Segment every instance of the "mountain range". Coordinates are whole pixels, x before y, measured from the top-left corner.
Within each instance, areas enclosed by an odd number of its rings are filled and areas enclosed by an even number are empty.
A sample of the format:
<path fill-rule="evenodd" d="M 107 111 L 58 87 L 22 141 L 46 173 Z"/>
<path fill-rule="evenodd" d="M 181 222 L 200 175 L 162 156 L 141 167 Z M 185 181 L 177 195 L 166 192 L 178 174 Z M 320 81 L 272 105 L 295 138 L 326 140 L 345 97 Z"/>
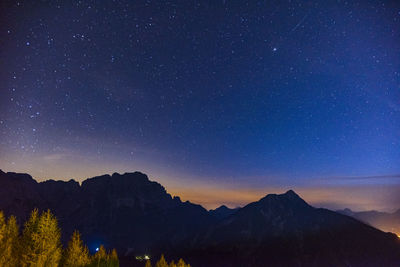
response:
<path fill-rule="evenodd" d="M 7 215 L 15 214 L 20 222 L 26 219 L 34 207 L 40 210 L 51 209 L 57 217 L 63 232 L 63 242 L 65 242 L 74 229 L 78 229 L 92 252 L 100 244 L 117 249 L 122 258 L 122 265 L 132 266 L 135 255 L 150 254 L 156 257 L 161 253 L 165 253 L 167 257 L 174 258 L 182 257 L 195 266 L 400 266 L 400 239 L 392 233 L 386 233 L 349 216 L 325 209 L 311 207 L 291 189 L 283 194 L 270 194 L 259 200 L 237 209 L 230 209 L 224 206 L 214 210 L 208 211 L 201 206 L 188 202 L 182 202 L 179 197 L 172 197 L 159 183 L 149 180 L 145 174 L 139 172 L 98 176 L 85 180 L 80 184 L 75 181 L 50 181 L 37 182 L 29 174 L 7 173 L 0 170 L 0 207 Z"/>

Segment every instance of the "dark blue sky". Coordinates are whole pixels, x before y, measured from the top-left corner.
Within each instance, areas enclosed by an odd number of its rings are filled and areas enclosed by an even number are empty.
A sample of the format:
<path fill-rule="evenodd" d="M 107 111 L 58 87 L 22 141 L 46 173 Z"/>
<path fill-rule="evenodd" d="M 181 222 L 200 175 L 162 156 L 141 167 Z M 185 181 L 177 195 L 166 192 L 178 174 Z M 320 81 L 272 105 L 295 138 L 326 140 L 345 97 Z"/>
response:
<path fill-rule="evenodd" d="M 227 1 L 2 1 L 0 15 L 0 169 L 29 172 L 37 178 L 71 178 L 80 179 L 105 172 L 142 170 L 171 188 L 218 185 L 222 187 L 228 184 L 234 188 L 311 187 L 318 183 L 360 187 L 372 184 L 400 186 L 400 3 L 395 1 Z"/>

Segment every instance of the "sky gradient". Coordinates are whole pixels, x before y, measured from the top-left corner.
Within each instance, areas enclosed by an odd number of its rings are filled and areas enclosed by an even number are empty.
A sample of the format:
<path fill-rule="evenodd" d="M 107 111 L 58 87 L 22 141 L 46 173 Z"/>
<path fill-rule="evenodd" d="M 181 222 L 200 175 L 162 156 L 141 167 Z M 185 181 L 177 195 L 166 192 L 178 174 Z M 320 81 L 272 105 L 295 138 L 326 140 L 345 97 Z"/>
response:
<path fill-rule="evenodd" d="M 312 203 L 320 206 L 391 210 L 400 208 L 400 152 L 400 2 L 394 1 L 227 1 L 3 1 L 0 6 L 0 168 L 6 171 L 28 172 L 37 179 L 81 179 L 106 173 L 141 171 L 163 184 L 172 193 L 209 207 L 225 203 L 231 206 L 241 205 L 271 192 L 280 192 L 292 187 Z"/>

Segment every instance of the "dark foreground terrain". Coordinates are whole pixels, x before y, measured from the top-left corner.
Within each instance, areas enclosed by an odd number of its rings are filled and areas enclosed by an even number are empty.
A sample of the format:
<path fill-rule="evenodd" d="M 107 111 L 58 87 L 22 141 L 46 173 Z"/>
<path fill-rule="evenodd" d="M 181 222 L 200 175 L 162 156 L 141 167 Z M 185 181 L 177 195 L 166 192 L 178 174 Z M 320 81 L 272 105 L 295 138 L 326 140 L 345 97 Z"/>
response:
<path fill-rule="evenodd" d="M 233 210 L 223 207 L 209 212 L 199 205 L 181 201 L 178 197 L 172 198 L 160 184 L 150 181 L 146 175 L 138 172 L 133 173 L 106 175 L 87 179 L 81 185 L 75 181 L 47 181 L 38 183 L 28 174 L 5 173 L 0 170 L 0 209 L 7 214 L 15 214 L 20 221 L 26 220 L 33 208 L 51 209 L 60 221 L 60 226 L 64 229 L 63 238 L 69 237 L 74 229 L 78 229 L 92 251 L 101 244 L 118 249 L 122 266 L 145 265 L 135 261 L 135 256 L 148 254 L 157 258 L 161 252 L 168 258 L 178 259 L 182 257 L 193 266 L 400 266 L 400 240 L 395 234 L 385 233 L 348 216 L 324 209 L 318 209 L 309 205 L 291 190 L 281 195 L 271 194 L 242 208 Z"/>

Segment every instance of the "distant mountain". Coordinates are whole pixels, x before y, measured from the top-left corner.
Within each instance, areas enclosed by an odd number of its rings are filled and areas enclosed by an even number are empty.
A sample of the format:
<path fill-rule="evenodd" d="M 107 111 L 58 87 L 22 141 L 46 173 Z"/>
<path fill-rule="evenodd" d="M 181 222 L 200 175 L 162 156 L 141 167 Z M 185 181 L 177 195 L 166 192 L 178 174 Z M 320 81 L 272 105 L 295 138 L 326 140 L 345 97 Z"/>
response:
<path fill-rule="evenodd" d="M 241 208 L 237 208 L 231 209 L 229 208 L 224 205 L 221 206 L 213 210 L 211 210 L 209 211 L 210 215 L 214 217 L 219 220 L 223 219 L 231 215 L 240 209 Z"/>
<path fill-rule="evenodd" d="M 271 194 L 242 208 L 201 233 L 194 238 L 190 248 L 185 250 L 184 255 L 197 266 L 399 266 L 400 260 L 400 241 L 395 235 L 385 233 L 351 218 L 326 209 L 318 209 L 309 205 L 291 190 L 281 195 Z"/>
<path fill-rule="evenodd" d="M 317 209 L 309 205 L 291 190 L 281 195 L 271 194 L 242 208 L 232 209 L 223 206 L 209 212 L 199 205 L 181 201 L 178 197 L 172 198 L 160 184 L 149 180 L 147 176 L 139 172 L 98 176 L 85 180 L 81 185 L 75 181 L 47 181 L 38 183 L 27 174 L 7 173 L 0 171 L 0 209 L 7 214 L 15 214 L 20 222 L 28 217 L 32 209 L 36 207 L 42 210 L 50 208 L 57 216 L 64 233 L 63 237 L 64 243 L 74 229 L 78 229 L 91 249 L 101 244 L 118 249 L 120 255 L 135 255 L 145 253 L 156 256 L 163 251 L 169 257 L 183 257 L 194 266 L 362 266 L 400 266 L 400 240 L 394 235 L 383 232 L 347 216 L 324 209 Z"/>
<path fill-rule="evenodd" d="M 353 217 L 359 220 L 368 224 L 384 231 L 396 233 L 396 234 L 400 235 L 400 209 L 393 213 L 381 212 L 372 210 L 372 211 L 355 212 L 349 209 L 342 210 L 338 210 L 337 212 L 349 216 Z"/>

